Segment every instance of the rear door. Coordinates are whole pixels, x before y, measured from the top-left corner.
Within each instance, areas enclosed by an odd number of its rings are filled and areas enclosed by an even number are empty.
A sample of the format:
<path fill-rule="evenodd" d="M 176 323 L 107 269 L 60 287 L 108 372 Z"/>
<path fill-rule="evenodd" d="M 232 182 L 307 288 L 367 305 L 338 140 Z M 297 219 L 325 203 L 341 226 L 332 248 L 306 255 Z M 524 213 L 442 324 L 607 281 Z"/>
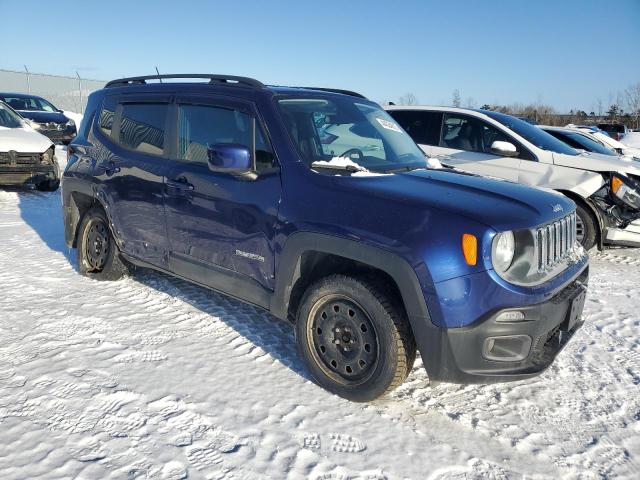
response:
<path fill-rule="evenodd" d="M 216 282 L 216 276 L 227 274 L 232 277 L 237 274 L 268 289 L 273 288 L 274 261 L 273 240 L 281 194 L 280 171 L 256 109 L 252 103 L 212 96 L 177 96 L 173 112 L 176 130 L 164 192 L 170 248 L 171 269 L 182 275 L 225 291 Z M 208 167 L 208 146 L 219 143 L 234 143 L 248 146 L 253 150 L 257 168 L 257 178 L 250 180 L 225 173 L 211 172 Z"/>
<path fill-rule="evenodd" d="M 130 94 L 117 97 L 107 96 L 97 119 L 95 133 L 107 148 L 97 148 L 95 175 L 100 182 L 98 194 L 107 205 L 110 218 L 113 223 L 116 237 L 120 240 L 122 251 L 126 253 L 158 266 L 166 267 L 166 255 L 168 247 L 164 216 L 163 185 L 166 163 L 166 149 L 165 134 L 168 120 L 169 96 L 149 94 Z"/>
<path fill-rule="evenodd" d="M 520 163 L 520 157 L 502 157 L 491 152 L 491 144 L 495 141 L 504 141 L 513 143 L 521 155 L 523 150 L 516 141 L 487 122 L 465 114 L 444 112 L 439 145 L 432 148 L 432 155 L 438 158 L 444 163 L 476 174 L 495 177 L 518 182 Z"/>

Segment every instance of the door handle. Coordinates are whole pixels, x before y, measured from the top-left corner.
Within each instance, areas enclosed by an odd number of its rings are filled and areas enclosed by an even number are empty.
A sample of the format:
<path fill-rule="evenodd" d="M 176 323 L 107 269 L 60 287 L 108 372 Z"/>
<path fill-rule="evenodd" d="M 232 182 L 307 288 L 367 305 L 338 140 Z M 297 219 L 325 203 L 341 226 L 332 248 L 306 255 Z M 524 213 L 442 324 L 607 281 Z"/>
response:
<path fill-rule="evenodd" d="M 189 192 L 193 192 L 195 188 L 192 184 L 181 178 L 176 180 L 166 180 L 165 183 L 167 189 L 167 193 L 178 195 L 185 195 Z"/>

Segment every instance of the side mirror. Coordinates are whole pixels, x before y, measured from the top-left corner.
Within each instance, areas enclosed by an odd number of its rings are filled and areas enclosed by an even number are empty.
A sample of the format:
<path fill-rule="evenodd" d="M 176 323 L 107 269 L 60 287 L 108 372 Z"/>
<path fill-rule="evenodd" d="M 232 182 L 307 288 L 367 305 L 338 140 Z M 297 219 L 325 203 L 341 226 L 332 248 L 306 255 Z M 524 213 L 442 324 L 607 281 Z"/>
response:
<path fill-rule="evenodd" d="M 508 157 L 514 157 L 518 155 L 518 152 L 516 148 L 512 143 L 503 141 L 494 141 L 490 147 L 491 153 L 501 156 Z"/>
<path fill-rule="evenodd" d="M 209 145 L 207 149 L 208 163 L 208 167 L 212 172 L 227 173 L 242 176 L 250 176 L 254 174 L 252 154 L 249 148 L 245 145 L 230 143 L 222 143 L 218 144 Z"/>

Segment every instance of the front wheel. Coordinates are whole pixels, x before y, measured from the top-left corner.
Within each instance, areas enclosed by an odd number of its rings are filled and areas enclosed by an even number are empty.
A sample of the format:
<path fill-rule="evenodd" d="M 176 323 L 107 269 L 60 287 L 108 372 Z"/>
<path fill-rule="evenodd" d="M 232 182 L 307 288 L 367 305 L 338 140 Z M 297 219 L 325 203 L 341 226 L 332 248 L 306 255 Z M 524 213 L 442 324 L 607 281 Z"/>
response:
<path fill-rule="evenodd" d="M 97 280 L 117 280 L 128 272 L 128 268 L 121 257 L 110 229 L 108 221 L 102 209 L 93 207 L 85 215 L 81 223 L 78 235 L 77 252 L 77 259 L 80 272 L 84 275 Z"/>
<path fill-rule="evenodd" d="M 308 288 L 302 300 L 296 323 L 296 337 L 299 350 L 316 382 L 326 389 L 349 400 L 361 402 L 370 401 L 393 390 L 405 380 L 413 365 L 416 353 L 415 342 L 402 307 L 396 300 L 385 294 L 383 289 L 374 282 L 359 278 L 342 275 L 332 275 L 317 282 Z"/>
<path fill-rule="evenodd" d="M 55 179 L 49 179 L 42 182 L 37 185 L 36 188 L 40 191 L 51 192 L 55 191 L 59 188 L 60 184 L 60 180 L 57 178 L 53 178 Z"/>
<path fill-rule="evenodd" d="M 590 211 L 585 207 L 583 205 L 577 204 L 576 213 L 576 237 L 578 242 L 582 245 L 585 250 L 589 250 L 595 246 L 597 239 L 598 225 L 596 219 Z"/>

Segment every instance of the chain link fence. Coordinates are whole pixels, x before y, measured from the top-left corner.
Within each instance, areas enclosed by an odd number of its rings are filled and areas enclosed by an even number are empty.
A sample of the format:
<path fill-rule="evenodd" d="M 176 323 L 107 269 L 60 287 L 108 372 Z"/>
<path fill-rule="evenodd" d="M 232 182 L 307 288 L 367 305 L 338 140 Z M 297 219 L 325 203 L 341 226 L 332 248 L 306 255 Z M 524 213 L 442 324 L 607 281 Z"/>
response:
<path fill-rule="evenodd" d="M 0 92 L 13 93 L 29 93 L 43 97 L 62 110 L 83 114 L 86 104 L 88 95 L 95 90 L 102 88 L 107 82 L 99 80 L 85 79 L 79 76 L 71 77 L 0 69 Z"/>

